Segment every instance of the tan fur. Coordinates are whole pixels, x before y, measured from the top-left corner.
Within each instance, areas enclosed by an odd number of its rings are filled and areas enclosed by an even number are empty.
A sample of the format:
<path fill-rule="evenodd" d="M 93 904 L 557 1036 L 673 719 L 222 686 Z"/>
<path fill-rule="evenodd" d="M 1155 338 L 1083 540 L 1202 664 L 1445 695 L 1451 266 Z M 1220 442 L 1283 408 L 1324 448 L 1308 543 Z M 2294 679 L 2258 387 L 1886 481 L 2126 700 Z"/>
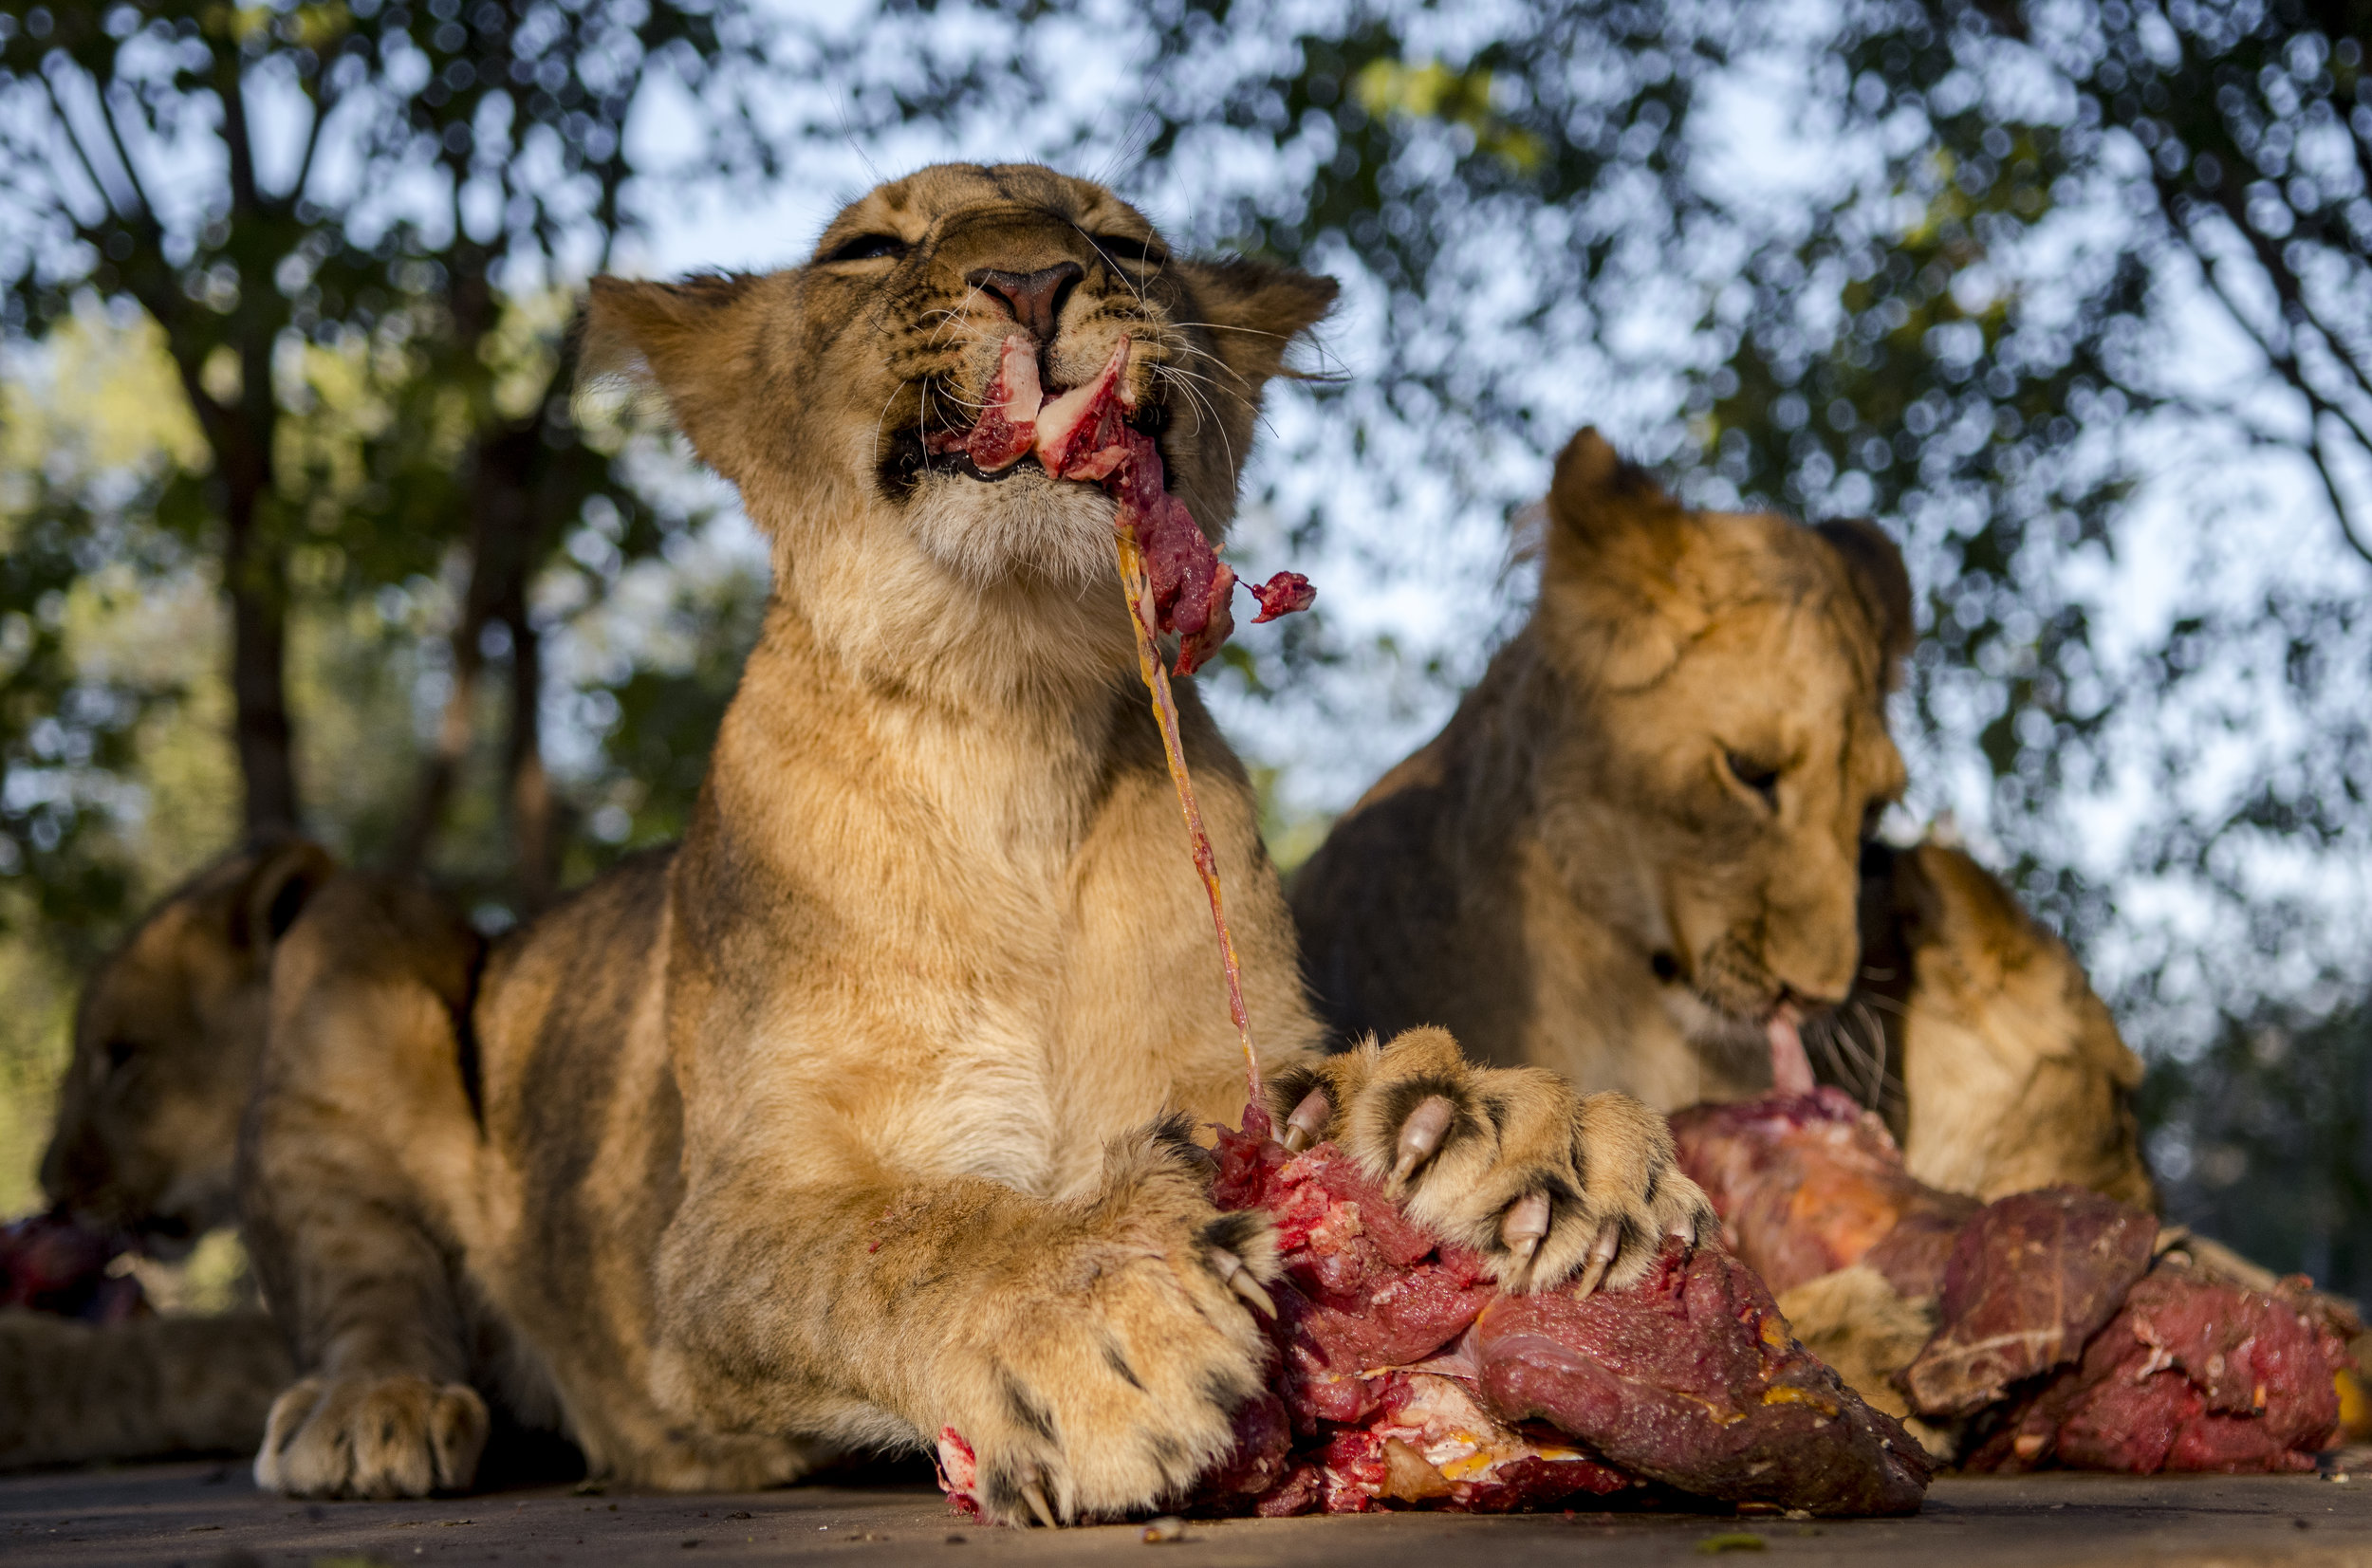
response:
<path fill-rule="evenodd" d="M 158 1317 L 100 1327 L 35 1312 L 0 1311 L 0 1468 L 251 1449 L 263 1430 L 270 1401 L 290 1376 L 290 1360 L 277 1326 L 260 1310 L 244 1310 L 214 1317 Z"/>
<path fill-rule="evenodd" d="M 1033 1488 L 1065 1519 L 1121 1512 L 1175 1493 L 1227 1446 L 1230 1411 L 1261 1379 L 1264 1343 L 1232 1277 L 1274 1276 L 1266 1223 L 1213 1211 L 1189 1119 L 1235 1116 L 1243 1077 L 1208 929 L 1110 569 L 1110 502 L 1029 468 L 994 484 L 921 467 L 921 433 L 978 398 L 1012 318 L 973 277 L 1079 267 L 1043 358 L 1051 388 L 1084 378 L 1130 333 L 1132 386 L 1169 417 L 1160 441 L 1173 486 L 1214 537 L 1228 524 L 1263 384 L 1334 295 L 1330 284 L 1256 263 L 1167 260 L 1144 219 L 1101 189 L 1033 168 L 947 166 L 883 186 L 839 216 L 806 267 L 675 286 L 596 281 L 585 335 L 588 359 L 650 374 L 700 456 L 732 481 L 773 544 L 774 594 L 682 847 L 620 868 L 477 959 L 465 931 L 383 888 L 333 882 L 289 933 L 276 966 L 270 1048 L 244 1156 L 252 1241 L 308 1374 L 277 1408 L 257 1479 L 288 1493 L 389 1495 L 464 1484 L 493 1407 L 565 1427 L 598 1471 L 658 1487 L 744 1486 L 791 1479 L 835 1445 L 925 1445 L 949 1425 L 973 1443 L 991 1512 L 1026 1521 Z M 1465 1113 L 1406 1196 L 1437 1224 L 1489 1242 L 1504 1277 L 1547 1282 L 1497 1242 L 1494 1219 L 1514 1198 L 1566 1180 L 1584 1139 L 1594 1183 L 1563 1212 L 1647 1243 L 1705 1214 L 1640 1114 L 1467 1066 L 1424 1035 L 1325 1071 L 1338 1132 L 1371 1168 L 1390 1167 L 1395 1124 L 1374 1102 L 1421 1082 Z M 1258 842 L 1251 786 L 1185 682 L 1182 728 L 1230 899 L 1252 1018 L 1271 1075 L 1310 1064 L 1320 1033 L 1301 998 L 1285 900 Z M 866 234 L 891 254 L 833 259 Z"/>
<path fill-rule="evenodd" d="M 1545 511 L 1539 605 L 1438 737 L 1389 772 L 1338 824 L 1293 888 L 1306 969 L 1324 1013 L 1344 1037 L 1440 1023 L 1486 1061 L 1547 1065 L 1587 1089 L 1627 1089 L 1661 1109 L 1755 1094 L 1770 1084 L 1765 1021 L 1786 1002 L 1810 1015 L 1807 1042 L 1834 1040 L 1863 1054 L 1883 1032 L 1893 1117 L 1914 1172 L 1940 1187 L 1990 1196 L 2066 1180 L 2145 1205 L 2152 1197 L 2127 1102 L 2140 1068 L 2065 947 L 2030 920 L 1998 882 L 1964 855 L 1931 845 L 1899 853 L 1870 846 L 1879 873 L 1862 886 L 1866 831 L 1903 781 L 1882 707 L 1909 636 L 1908 581 L 1893 546 L 1865 524 L 1807 528 L 1772 516 L 1688 512 L 1584 430 L 1564 452 Z M 1728 764 L 1731 754 L 1776 770 L 1774 810 Z"/>
<path fill-rule="evenodd" d="M 1552 1067 L 1584 1088 L 1627 1090 L 1660 1109 L 1752 1093 L 1770 1082 L 1762 1024 L 1782 1004 L 1815 1009 L 1843 1001 L 1857 975 L 1856 861 L 1867 821 L 1903 783 L 1881 709 L 1895 660 L 1907 645 L 1907 584 L 1890 546 L 1864 525 L 1813 530 L 1770 515 L 1688 512 L 1586 430 L 1562 454 L 1545 511 L 1539 605 L 1438 737 L 1385 776 L 1344 819 L 1297 879 L 1294 897 L 1309 977 L 1325 1013 L 1345 1037 L 1437 1023 L 1487 1061 Z M 1770 772 L 1775 805 L 1752 786 Z"/>
<path fill-rule="evenodd" d="M 1778 1298 L 1777 1305 L 1806 1347 L 1829 1366 L 1870 1405 L 1899 1418 L 1936 1460 L 1949 1464 L 1956 1457 L 1961 1438 L 1960 1423 L 1934 1423 L 1910 1414 L 1907 1402 L 1892 1379 L 1912 1362 L 1936 1331 L 1937 1320 L 1933 1298 L 1904 1298 L 1876 1270 L 1858 1264 L 1806 1282 Z"/>
<path fill-rule="evenodd" d="M 325 850 L 301 839 L 238 850 L 213 863 L 161 901 L 94 971 L 78 1008 L 72 1054 L 61 1079 L 51 1138 L 40 1167 L 48 1198 L 97 1229 L 136 1231 L 150 1245 L 171 1248 L 234 1219 L 235 1134 L 261 1055 L 273 944 L 334 867 Z"/>
<path fill-rule="evenodd" d="M 1894 857 L 1890 898 L 1913 981 L 1901 998 L 1898 1038 L 1906 1113 L 1902 1145 L 1910 1171 L 1935 1186 L 1990 1199 L 2061 1182 L 2088 1187 L 2123 1201 L 2154 1208 L 2155 1190 L 2140 1153 L 2130 1098 L 2143 1069 L 2065 944 L 2033 921 L 2000 882 L 1959 850 L 1930 841 Z"/>
<path fill-rule="evenodd" d="M 1877 1270 L 1858 1264 L 1809 1280 L 1784 1294 L 1776 1302 L 1803 1343 L 1875 1407 L 1899 1418 L 1909 1414 L 1907 1403 L 1889 1379 L 1918 1355 L 1937 1327 L 1931 1300 L 1904 1298 Z"/>

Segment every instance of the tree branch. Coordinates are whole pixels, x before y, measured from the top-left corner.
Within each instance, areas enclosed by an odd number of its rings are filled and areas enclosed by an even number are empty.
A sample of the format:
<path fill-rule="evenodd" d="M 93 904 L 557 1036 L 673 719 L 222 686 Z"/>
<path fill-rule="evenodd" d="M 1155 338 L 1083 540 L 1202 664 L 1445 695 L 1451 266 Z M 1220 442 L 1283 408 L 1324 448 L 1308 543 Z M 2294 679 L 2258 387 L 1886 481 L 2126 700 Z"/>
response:
<path fill-rule="evenodd" d="M 20 210 L 34 214 L 53 208 L 79 231 L 83 225 L 75 213 L 68 195 L 54 173 L 55 154 L 37 150 L 5 127 L 0 125 L 0 165 L 4 165 L 10 190 L 24 193 Z M 36 175 L 46 199 L 32 199 Z"/>
<path fill-rule="evenodd" d="M 2372 549 L 2357 532 L 2350 519 L 2348 507 L 2339 489 L 2326 453 L 2326 444 L 2319 418 L 2315 423 L 2315 433 L 2307 450 L 2308 459 L 2322 482 L 2345 542 L 2368 564 L 2372 564 Z"/>
<path fill-rule="evenodd" d="M 129 152 L 116 120 L 116 112 L 111 99 L 114 95 L 105 89 L 94 87 L 101 120 L 106 129 L 113 153 L 131 183 L 134 194 L 152 231 L 161 231 L 161 214 L 153 200 Z"/>
<path fill-rule="evenodd" d="M 2328 462 L 2323 419 L 2326 413 L 2356 432 L 2356 423 L 2307 382 L 2293 349 L 2277 346 L 2241 309 L 2214 266 L 2202 259 L 2202 270 L 2214 294 L 2226 305 L 2227 312 L 2260 347 L 2278 375 L 2299 391 L 2308 404 L 2309 433 L 2302 448 L 2296 441 L 2284 443 L 2303 452 L 2323 484 L 2344 542 L 2368 563 L 2372 563 L 2372 550 L 2356 531 Z"/>
<path fill-rule="evenodd" d="M 2359 361 L 2352 349 L 2330 331 L 2304 297 L 2302 284 L 2282 255 L 2280 246 L 2249 224 L 2239 194 L 2219 188 L 2209 204 L 2233 227 L 2267 277 L 2294 333 L 2295 323 L 2304 323 L 2312 325 L 2365 395 L 2372 397 L 2372 368 Z M 2177 208 L 2187 197 L 2173 188 L 2170 177 L 2161 175 L 2155 177 L 2162 208 L 2180 231 L 2187 232 L 2189 225 L 2180 218 Z M 2292 356 L 2302 377 L 2306 367 Z"/>
<path fill-rule="evenodd" d="M 218 53 L 215 58 L 215 86 L 224 107 L 223 136 L 229 159 L 233 212 L 255 212 L 261 206 L 255 176 L 251 139 L 245 109 L 242 68 L 235 45 L 227 55 Z"/>
<path fill-rule="evenodd" d="M 48 72 L 45 71 L 41 75 L 44 86 L 65 140 L 73 153 L 84 175 L 98 194 L 108 216 L 119 215 L 117 198 L 100 175 Z M 88 228 L 77 217 L 77 229 Z"/>
<path fill-rule="evenodd" d="M 295 176 L 287 193 L 291 203 L 303 198 L 321 141 L 325 123 L 343 101 L 343 93 L 331 89 L 329 83 L 330 70 L 343 57 L 342 52 L 322 63 L 315 73 L 321 88 L 318 94 L 308 91 L 306 97 L 313 109 L 313 118 Z"/>

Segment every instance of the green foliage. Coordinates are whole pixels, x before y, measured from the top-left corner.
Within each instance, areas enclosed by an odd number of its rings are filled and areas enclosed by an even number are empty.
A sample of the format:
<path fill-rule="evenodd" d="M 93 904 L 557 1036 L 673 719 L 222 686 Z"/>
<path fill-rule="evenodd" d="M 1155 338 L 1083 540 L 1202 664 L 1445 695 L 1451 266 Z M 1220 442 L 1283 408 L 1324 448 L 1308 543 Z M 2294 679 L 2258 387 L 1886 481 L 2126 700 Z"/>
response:
<path fill-rule="evenodd" d="M 124 815 L 125 740 L 147 695 L 84 680 L 60 641 L 58 599 L 105 562 L 213 560 L 232 612 L 229 681 L 250 830 L 297 818 L 299 773 L 328 781 L 306 824 L 350 853 L 443 868 L 510 901 L 545 895 L 559 844 L 526 845 L 497 821 L 518 778 L 542 778 L 534 580 L 594 507 L 624 559 L 646 557 L 686 518 L 662 515 L 614 470 L 621 436 L 586 441 L 568 407 L 565 289 L 639 221 L 624 144 L 625 120 L 647 81 L 659 78 L 700 94 L 699 145 L 676 175 L 767 174 L 772 158 L 746 112 L 756 33 L 735 0 L 507 5 L 492 0 L 239 5 L 152 2 L 9 8 L 0 23 L 0 330 L 36 359 L 95 300 L 155 323 L 172 376 L 162 395 L 195 424 L 197 452 L 139 472 L 132 494 L 115 471 L 60 486 L 47 460 L 13 465 L 14 483 L 38 493 L 10 507 L 0 611 L 11 630 L 1 716 L 0 876 L 24 877 L 46 918 L 103 928 L 119 912 L 126 875 L 102 828 Z M 369 607 L 385 596 L 448 600 L 454 716 L 419 748 L 401 696 L 395 733 L 381 733 L 376 796 L 304 759 L 288 649 L 310 625 L 361 660 L 314 711 L 362 693 L 379 667 L 435 671 L 428 626 L 383 627 L 375 655 Z M 480 673 L 512 687 L 507 706 L 481 701 Z M 403 768 L 429 750 L 439 766 L 407 786 Z"/>
<path fill-rule="evenodd" d="M 2220 869 L 2241 839 L 2364 846 L 2364 725 L 2330 697 L 2334 666 L 2363 668 L 2357 591 L 2349 584 L 2177 616 L 2131 682 L 2114 679 L 2095 640 L 2094 614 L 2066 583 L 2071 560 L 2117 547 L 2128 499 L 2167 462 L 2167 449 L 2133 439 L 2154 425 L 2234 450 L 2286 449 L 2317 476 L 2330 504 L 2324 547 L 2362 549 L 2341 475 L 2372 455 L 2371 212 L 2360 171 L 2372 140 L 2361 69 L 2365 8 L 2101 5 L 2053 10 L 1971 4 L 1861 6 L 1839 55 L 1844 137 L 1900 148 L 1868 189 L 1812 217 L 1809 235 L 1762 248 L 1746 269 L 1754 294 L 1736 323 L 1736 348 L 1700 399 L 1714 470 L 1734 489 L 1814 511 L 1875 512 L 1905 538 L 1929 594 L 1912 694 L 1923 729 L 1971 741 L 1992 779 L 1994 831 L 2013 854 L 2028 899 L 2082 942 L 2111 919 L 2110 889 L 2076 872 L 2057 815 L 2069 794 L 2120 782 L 2114 709 L 2178 704 L 2270 635 L 2295 651 L 2270 685 L 2304 710 L 2331 712 L 2311 757 L 2259 757 L 2257 776 L 2213 802 L 2167 805 L 2140 839 L 2131 874 L 2188 877 L 2249 898 Z M 2195 280 L 2262 352 L 2257 374 L 2184 380 L 2176 290 Z M 2197 769 L 2213 741 L 2177 730 L 2157 737 L 2156 773 L 2169 783 Z M 2299 933 L 2261 920 L 2255 931 L 2277 947 Z"/>

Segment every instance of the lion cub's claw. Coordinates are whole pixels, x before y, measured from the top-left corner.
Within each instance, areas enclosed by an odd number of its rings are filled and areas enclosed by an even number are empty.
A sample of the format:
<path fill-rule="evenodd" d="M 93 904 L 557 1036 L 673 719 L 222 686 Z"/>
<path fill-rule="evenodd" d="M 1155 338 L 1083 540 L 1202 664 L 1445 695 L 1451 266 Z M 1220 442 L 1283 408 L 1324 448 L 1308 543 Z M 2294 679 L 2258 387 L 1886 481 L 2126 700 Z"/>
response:
<path fill-rule="evenodd" d="M 1610 1218 L 1602 1223 L 1581 1275 L 1574 1287 L 1576 1298 L 1587 1299 L 1604 1280 L 1618 1254 L 1622 1235 L 1621 1221 Z"/>
<path fill-rule="evenodd" d="M 1436 1153 L 1456 1116 L 1456 1106 L 1443 1096 L 1434 1094 L 1418 1104 L 1399 1127 L 1390 1182 L 1396 1190 L 1405 1184 L 1413 1172 Z"/>
<path fill-rule="evenodd" d="M 1273 1299 L 1236 1255 L 1223 1248 L 1214 1247 L 1211 1254 L 1212 1265 L 1230 1288 L 1266 1318 L 1273 1320 L 1278 1313 Z"/>
<path fill-rule="evenodd" d="M 1535 1190 L 1527 1194 L 1509 1207 L 1501 1219 L 1499 1228 L 1501 1241 L 1514 1260 L 1519 1274 L 1528 1271 L 1541 1243 L 1547 1234 L 1551 1217 L 1549 1202 L 1545 1192 Z"/>
<path fill-rule="evenodd" d="M 1271 1348 L 1258 1319 L 1278 1310 L 1267 1284 L 1281 1273 L 1273 1227 L 1258 1212 L 1220 1212 L 1211 1204 L 1207 1162 L 1182 1116 L 1109 1144 L 1100 1191 L 1068 1203 L 1016 1209 L 1011 1225 L 1020 1244 L 1002 1259 L 983 1258 L 989 1275 L 947 1324 L 953 1335 L 937 1358 L 931 1424 L 960 1431 L 973 1456 L 982 1510 L 999 1523 L 1049 1525 L 1121 1517 L 1183 1494 L 1232 1448 L 1234 1413 L 1262 1389 Z"/>
<path fill-rule="evenodd" d="M 1280 1084 L 1280 1102 L 1297 1104 L 1288 1129 L 1323 1104 L 1337 1108 L 1326 1131 L 1414 1219 L 1486 1258 L 1502 1288 L 1514 1292 L 1548 1289 L 1573 1280 L 1584 1292 L 1626 1285 L 1647 1272 L 1666 1238 L 1712 1234 L 1709 1208 L 1700 1190 L 1679 1171 L 1665 1119 L 1631 1098 L 1616 1094 L 1578 1095 L 1561 1077 L 1538 1068 L 1484 1068 L 1468 1062 L 1444 1030 L 1419 1029 L 1316 1063 Z"/>
<path fill-rule="evenodd" d="M 1302 1098 L 1288 1116 L 1281 1141 L 1289 1153 L 1299 1153 L 1322 1139 L 1333 1114 L 1333 1104 L 1323 1088 L 1313 1088 Z"/>
<path fill-rule="evenodd" d="M 1019 1484 L 1019 1490 L 1040 1525 L 1048 1529 L 1060 1528 L 1060 1523 L 1048 1503 L 1044 1488 L 1033 1468 Z"/>
<path fill-rule="evenodd" d="M 472 1482 L 489 1432 L 489 1412 L 480 1395 L 462 1384 L 437 1384 L 421 1375 L 398 1374 L 374 1377 L 306 1377 L 283 1392 L 271 1408 L 253 1472 L 258 1488 L 297 1497 L 389 1499 L 464 1490 Z"/>

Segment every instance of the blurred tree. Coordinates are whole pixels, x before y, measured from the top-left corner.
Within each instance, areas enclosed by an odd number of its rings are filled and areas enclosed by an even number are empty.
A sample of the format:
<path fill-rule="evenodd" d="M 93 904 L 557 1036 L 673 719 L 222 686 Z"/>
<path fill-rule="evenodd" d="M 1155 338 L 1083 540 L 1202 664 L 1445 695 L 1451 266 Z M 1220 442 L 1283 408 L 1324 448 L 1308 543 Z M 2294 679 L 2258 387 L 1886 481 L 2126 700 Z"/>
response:
<path fill-rule="evenodd" d="M 1861 188 L 1756 252 L 1723 323 L 1738 346 L 1699 399 L 1715 470 L 1735 488 L 1816 511 L 1875 512 L 1896 526 L 1916 553 L 1931 607 L 1912 689 L 1926 729 L 1971 734 L 1994 782 L 1993 833 L 2015 857 L 2028 898 L 2082 941 L 2110 919 L 2111 883 L 2078 865 L 2063 814 L 2070 796 L 2128 782 L 2114 748 L 2135 745 L 2116 717 L 2192 703 L 2208 716 L 2146 737 L 2156 804 L 2122 873 L 2187 879 L 2252 909 L 2244 923 L 2258 963 L 2296 950 L 2308 929 L 2277 888 L 2247 875 L 2245 848 L 2363 854 L 2371 829 L 2372 727 L 2360 701 L 2368 655 L 2363 611 L 2372 537 L 2372 85 L 2362 69 L 2372 5 L 2299 3 L 2015 5 L 1908 1 L 1850 7 L 1829 89 L 1844 138 L 1890 152 Z M 2244 598 L 2200 590 L 2121 679 L 2069 566 L 2085 551 L 2130 548 L 2130 501 L 2143 487 L 2252 453 L 2290 459 L 2325 503 L 2312 544 L 2333 566 Z M 2299 714 L 2316 744 L 2259 751 L 2212 795 L 2192 786 L 2269 702 Z M 2175 479 L 2193 527 L 2213 528 L 2217 494 L 2199 472 Z"/>
<path fill-rule="evenodd" d="M 208 450 L 160 487 L 151 515 L 218 560 L 232 627 L 230 671 L 249 833 L 302 821 L 287 692 L 287 619 L 298 573 L 311 592 L 344 597 L 438 572 L 457 544 L 470 572 L 452 632 L 450 701 L 408 818 L 386 848 L 407 864 L 428 861 L 467 744 L 489 655 L 505 657 L 512 674 L 504 775 L 513 844 L 507 894 L 530 906 L 548 894 L 558 851 L 539 729 L 542 631 L 529 606 L 529 579 L 592 497 L 603 497 L 627 552 L 657 544 L 657 521 L 575 433 L 560 354 L 565 309 L 523 327 L 520 302 L 602 264 L 634 215 L 624 204 L 626 119 L 644 83 L 659 77 L 700 90 L 700 144 L 683 172 L 771 167 L 743 111 L 756 34 L 736 0 L 615 3 L 220 4 L 160 0 L 0 9 L 0 320 L 11 337 L 42 337 L 68 313 L 80 290 L 134 301 L 157 323 Z M 46 514 L 57 546 L 10 573 L 6 609 L 30 609 L 89 532 L 90 513 L 64 496 Z M 55 695 L 56 670 L 29 656 L 11 671 L 11 685 Z M 324 397 L 324 373 L 347 378 L 345 407 Z"/>

